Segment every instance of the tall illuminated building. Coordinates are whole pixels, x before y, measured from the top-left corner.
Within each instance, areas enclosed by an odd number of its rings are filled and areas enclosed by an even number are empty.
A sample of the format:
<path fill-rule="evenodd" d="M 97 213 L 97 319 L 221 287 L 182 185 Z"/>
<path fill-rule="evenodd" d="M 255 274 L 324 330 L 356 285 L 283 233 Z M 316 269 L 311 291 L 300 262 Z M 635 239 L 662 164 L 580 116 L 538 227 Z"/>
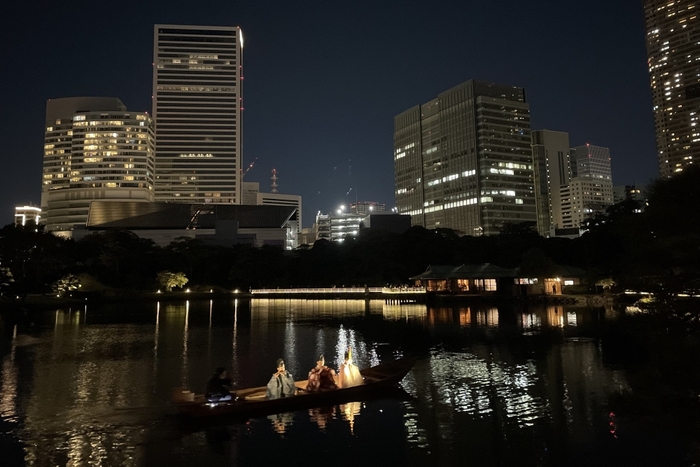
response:
<path fill-rule="evenodd" d="M 530 112 L 523 88 L 471 80 L 438 95 L 435 99 L 407 110 L 394 118 L 394 160 L 396 205 L 399 213 L 412 215 L 412 224 L 430 229 L 443 228 L 453 229 L 464 235 L 492 235 L 500 233 L 503 225 L 537 221 L 530 125 Z"/>
<path fill-rule="evenodd" d="M 539 234 L 545 237 L 551 236 L 552 229 L 561 228 L 561 210 L 560 187 L 568 185 L 571 179 L 570 153 L 569 134 L 564 132 L 548 130 L 537 130 L 532 132 L 532 143 L 535 172 L 535 185 L 537 204 L 537 225 Z"/>
<path fill-rule="evenodd" d="M 209 203 L 241 203 L 242 126 L 241 122 L 243 77 L 242 66 L 243 35 L 240 28 L 221 26 L 159 25 L 154 28 L 153 115 L 156 125 L 156 200 L 166 202 Z"/>
<path fill-rule="evenodd" d="M 127 111 L 123 103 L 117 98 L 89 97 L 52 99 L 47 102 L 41 201 L 41 206 L 47 230 L 68 235 L 76 225 L 85 225 L 91 200 L 103 200 L 152 202 L 154 198 L 154 181 L 155 151 L 152 119 L 147 113 Z"/>
<path fill-rule="evenodd" d="M 687 166 L 700 158 L 700 24 L 698 20 L 698 3 L 693 0 L 644 0 L 644 7 L 646 22 L 646 38 L 655 123 L 659 169 L 662 177 L 667 177 L 681 171 Z"/>

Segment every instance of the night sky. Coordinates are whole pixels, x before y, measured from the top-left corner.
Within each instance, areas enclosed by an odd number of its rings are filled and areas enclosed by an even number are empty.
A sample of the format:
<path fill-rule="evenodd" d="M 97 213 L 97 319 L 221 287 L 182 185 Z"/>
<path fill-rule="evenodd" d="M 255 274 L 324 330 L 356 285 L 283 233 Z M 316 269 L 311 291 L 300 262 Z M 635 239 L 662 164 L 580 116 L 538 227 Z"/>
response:
<path fill-rule="evenodd" d="M 614 185 L 647 182 L 658 175 L 651 98 L 646 61 L 642 2 L 638 0 L 535 1 L 499 0 L 420 1 L 400 0 L 347 1 L 186 1 L 172 0 L 110 1 L 47 0 L 3 3 L 0 117 L 2 171 L 0 175 L 0 226 L 11 222 L 15 204 L 39 203 L 46 99 L 76 96 L 111 96 L 120 98 L 130 110 L 151 112 L 153 44 L 153 24 L 239 25 L 244 31 L 244 101 L 243 166 L 256 162 L 243 180 L 260 182 L 261 191 L 270 191 L 271 169 L 277 169 L 279 193 L 299 194 L 303 197 L 304 227 L 310 227 L 318 210 L 325 212 L 356 200 L 381 202 L 393 208 L 393 117 L 410 107 L 427 101 L 450 88 L 472 78 L 525 87 L 534 129 L 549 129 L 569 132 L 572 147 L 588 142 L 611 149 Z"/>

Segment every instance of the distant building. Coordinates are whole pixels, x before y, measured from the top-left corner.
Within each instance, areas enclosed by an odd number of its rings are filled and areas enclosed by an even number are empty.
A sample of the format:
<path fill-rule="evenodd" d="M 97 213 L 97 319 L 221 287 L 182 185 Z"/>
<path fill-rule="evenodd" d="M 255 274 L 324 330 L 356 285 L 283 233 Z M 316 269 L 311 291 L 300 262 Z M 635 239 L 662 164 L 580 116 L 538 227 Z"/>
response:
<path fill-rule="evenodd" d="M 644 9 L 646 24 L 646 40 L 655 124 L 659 170 L 662 177 L 668 177 L 682 170 L 689 165 L 697 162 L 700 157 L 700 131 L 697 125 L 700 121 L 700 43 L 698 39 L 700 28 L 696 0 L 644 0 Z"/>
<path fill-rule="evenodd" d="M 545 237 L 550 236 L 552 228 L 558 228 L 562 223 L 562 210 L 560 194 L 561 187 L 569 184 L 571 179 L 570 149 L 568 133 L 549 130 L 538 130 L 532 132 L 532 142 L 535 179 L 535 191 L 537 202 L 537 223 L 538 233 Z"/>
<path fill-rule="evenodd" d="M 471 80 L 442 93 L 435 99 L 407 110 L 394 118 L 394 149 L 395 193 L 398 213 L 412 215 L 413 225 L 419 225 L 429 229 L 448 228 L 469 235 L 498 235 L 505 223 L 535 222 L 537 218 L 530 127 L 530 114 L 524 88 Z"/>
<path fill-rule="evenodd" d="M 386 210 L 386 205 L 382 203 L 366 201 L 360 201 L 362 202 L 350 203 L 350 212 L 357 214 L 362 214 L 366 215 Z"/>
<path fill-rule="evenodd" d="M 165 202 L 241 204 L 242 132 L 241 113 L 243 109 L 242 93 L 243 81 L 242 57 L 243 43 L 242 31 L 239 27 L 218 26 L 166 25 L 158 24 L 154 26 L 153 79 L 153 116 L 155 120 L 157 178 L 155 182 L 156 200 Z"/>
<path fill-rule="evenodd" d="M 411 216 L 384 212 L 386 213 L 370 214 L 368 215 L 361 221 L 360 226 L 361 231 L 365 229 L 378 230 L 400 234 L 403 233 L 411 228 Z"/>
<path fill-rule="evenodd" d="M 333 214 L 325 215 L 319 213 L 316 218 L 316 224 L 318 227 L 318 239 L 325 239 L 330 241 L 341 242 L 349 238 L 353 238 L 358 236 L 360 232 L 360 224 L 366 216 L 359 214 L 342 212 L 338 212 Z"/>
<path fill-rule="evenodd" d="M 613 187 L 613 202 L 616 204 L 626 200 L 631 200 L 638 201 L 642 203 L 646 203 L 648 195 L 647 194 L 647 187 L 643 184 L 635 184 L 631 185 L 621 185 Z"/>
<path fill-rule="evenodd" d="M 292 250 L 300 245 L 299 240 L 299 235 L 301 232 L 302 215 L 301 210 L 301 195 L 289 195 L 281 193 L 260 193 L 260 183 L 256 182 L 243 182 L 241 186 L 241 196 L 242 204 L 261 206 L 290 206 L 295 208 L 296 212 L 293 219 L 290 219 L 289 223 L 292 228 L 292 236 L 289 240 L 288 249 Z"/>
<path fill-rule="evenodd" d="M 585 276 L 585 271 L 573 267 L 558 265 L 553 265 L 547 273 L 534 274 L 525 272 L 518 268 L 504 268 L 488 263 L 483 264 L 454 266 L 440 265 L 429 265 L 424 273 L 410 278 L 417 286 L 425 287 L 428 292 L 443 294 L 500 295 L 516 296 L 523 295 L 562 295 L 566 286 L 579 285 Z"/>
<path fill-rule="evenodd" d="M 307 244 L 312 244 L 317 240 L 324 239 L 329 241 L 342 242 L 349 238 L 356 238 L 360 236 L 362 231 L 366 229 L 387 231 L 401 234 L 412 227 L 411 216 L 397 214 L 386 211 L 366 215 L 353 213 L 347 213 L 340 210 L 331 214 L 323 214 L 319 212 L 316 217 L 314 228 L 309 230 L 308 234 L 316 233 L 313 242 L 310 237 L 306 237 Z"/>
<path fill-rule="evenodd" d="M 257 205 L 257 196 L 259 192 L 259 182 L 241 182 L 241 204 L 248 205 Z"/>
<path fill-rule="evenodd" d="M 42 212 L 41 208 L 33 206 L 16 206 L 15 209 L 15 214 L 14 216 L 15 224 L 24 226 L 28 222 L 34 221 L 37 226 L 42 220 L 41 216 Z"/>
<path fill-rule="evenodd" d="M 130 230 L 140 237 L 150 239 L 160 246 L 165 246 L 182 237 L 198 239 L 208 243 L 226 246 L 237 244 L 247 244 L 257 247 L 268 245 L 290 249 L 290 243 L 296 245 L 296 229 L 289 222 L 296 214 L 295 207 L 275 206 L 253 206 L 216 204 L 146 203 L 96 201 L 91 203 L 89 216 L 85 228 L 75 230 L 74 238 L 79 239 L 91 233 L 112 230 Z"/>
<path fill-rule="evenodd" d="M 613 202 L 612 178 L 609 149 L 602 147 L 588 144 L 570 149 L 572 177 L 568 185 L 560 187 L 561 213 L 561 219 L 555 218 L 555 229 L 569 229 L 581 227 L 582 222 L 598 213 L 603 213 Z"/>
<path fill-rule="evenodd" d="M 332 241 L 331 226 L 331 214 L 323 214 L 319 211 L 316 216 L 314 226 L 314 230 L 316 234 L 316 240 L 323 240 Z"/>
<path fill-rule="evenodd" d="M 315 227 L 309 228 L 303 228 L 298 238 L 298 245 L 313 245 L 317 239 L 317 233 Z"/>
<path fill-rule="evenodd" d="M 75 225 L 85 225 L 90 201 L 102 199 L 152 202 L 154 198 L 154 175 L 155 163 L 153 123 L 151 118 L 146 112 L 129 112 L 118 98 L 79 97 L 54 99 L 47 101 L 41 205 L 47 230 L 58 234 L 69 235 Z"/>

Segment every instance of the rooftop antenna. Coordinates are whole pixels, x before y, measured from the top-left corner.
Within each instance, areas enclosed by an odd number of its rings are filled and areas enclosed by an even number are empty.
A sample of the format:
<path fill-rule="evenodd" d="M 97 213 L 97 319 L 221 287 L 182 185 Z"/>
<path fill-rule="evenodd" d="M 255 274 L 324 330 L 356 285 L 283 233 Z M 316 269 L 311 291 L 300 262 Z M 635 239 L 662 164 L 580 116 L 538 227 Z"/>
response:
<path fill-rule="evenodd" d="M 272 179 L 271 188 L 271 193 L 278 193 L 277 188 L 278 187 L 277 180 L 277 173 L 276 169 L 272 169 L 272 174 L 271 181 Z"/>

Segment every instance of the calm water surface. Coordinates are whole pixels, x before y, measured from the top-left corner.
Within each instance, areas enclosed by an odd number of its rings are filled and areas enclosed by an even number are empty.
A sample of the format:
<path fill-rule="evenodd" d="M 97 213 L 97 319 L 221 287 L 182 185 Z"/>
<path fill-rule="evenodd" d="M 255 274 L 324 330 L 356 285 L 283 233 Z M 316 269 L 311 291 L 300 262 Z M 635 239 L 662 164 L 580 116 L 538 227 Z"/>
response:
<path fill-rule="evenodd" d="M 88 466 L 299 465 L 318 462 L 330 465 L 538 466 L 557 465 L 690 465 L 691 433 L 641 417 L 622 417 L 614 412 L 610 400 L 635 391 L 630 382 L 635 370 L 624 369 L 606 356 L 605 328 L 618 317 L 613 309 L 565 308 L 463 307 L 429 308 L 424 305 L 342 300 L 256 300 L 248 301 L 201 301 L 106 305 L 67 309 L 37 315 L 31 324 L 2 323 L 0 331 L 0 466 Z M 264 385 L 275 370 L 275 360 L 281 356 L 296 379 L 304 379 L 319 353 L 326 354 L 326 363 L 337 368 L 348 345 L 361 368 L 406 355 L 420 355 L 419 361 L 402 383 L 406 396 L 323 407 L 209 428 L 182 427 L 167 405 L 174 387 L 183 387 L 200 392 L 215 366 L 228 366 L 238 387 Z"/>

